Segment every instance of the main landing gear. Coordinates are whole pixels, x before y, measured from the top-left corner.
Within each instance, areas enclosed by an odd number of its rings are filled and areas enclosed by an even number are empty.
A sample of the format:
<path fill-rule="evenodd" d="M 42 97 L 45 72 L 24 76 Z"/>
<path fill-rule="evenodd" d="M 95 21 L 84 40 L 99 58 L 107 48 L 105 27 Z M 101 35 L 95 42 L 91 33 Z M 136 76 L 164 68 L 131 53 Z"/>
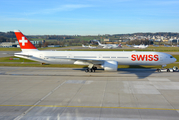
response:
<path fill-rule="evenodd" d="M 92 68 L 87 68 L 85 71 L 86 73 L 91 72 L 95 72 L 97 69 L 98 68 L 93 66 Z"/>

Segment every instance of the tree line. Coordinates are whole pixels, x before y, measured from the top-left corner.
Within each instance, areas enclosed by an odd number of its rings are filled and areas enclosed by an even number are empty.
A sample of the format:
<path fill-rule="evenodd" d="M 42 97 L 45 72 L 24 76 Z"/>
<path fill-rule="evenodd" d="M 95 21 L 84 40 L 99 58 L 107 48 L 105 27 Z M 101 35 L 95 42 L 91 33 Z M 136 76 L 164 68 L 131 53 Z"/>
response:
<path fill-rule="evenodd" d="M 79 36 L 62 35 L 29 35 L 26 37 L 30 39 L 30 40 L 34 39 L 38 39 L 39 38 L 46 41 L 46 42 L 42 44 L 45 46 L 50 45 L 57 45 L 66 46 L 64 45 L 73 46 L 80 46 L 82 44 L 88 44 L 92 43 L 90 41 L 94 39 L 101 40 L 105 38 L 110 38 L 111 41 L 115 41 L 119 40 L 119 37 L 124 37 L 137 35 L 135 36 L 168 36 L 179 37 L 179 33 L 165 32 L 158 32 L 156 33 L 142 33 L 124 34 L 105 35 L 93 36 L 83 36 L 77 35 Z M 10 31 L 11 32 L 0 32 L 0 43 L 3 42 L 14 42 L 16 41 L 16 37 L 14 32 Z M 128 41 L 127 44 L 153 44 L 152 42 L 144 39 L 145 40 L 142 40 Z M 47 43 L 46 39 L 47 40 L 49 41 Z"/>
<path fill-rule="evenodd" d="M 114 36 L 135 36 L 133 35 L 140 36 L 150 36 L 148 35 L 153 36 L 168 36 L 179 37 L 179 33 L 167 32 L 157 32 L 155 33 L 139 33 L 125 34 L 114 34 Z"/>
<path fill-rule="evenodd" d="M 16 41 L 12 38 L 15 38 L 15 33 L 14 32 L 10 32 L 4 33 L 6 32 L 0 32 L 0 42 L 12 42 Z"/>

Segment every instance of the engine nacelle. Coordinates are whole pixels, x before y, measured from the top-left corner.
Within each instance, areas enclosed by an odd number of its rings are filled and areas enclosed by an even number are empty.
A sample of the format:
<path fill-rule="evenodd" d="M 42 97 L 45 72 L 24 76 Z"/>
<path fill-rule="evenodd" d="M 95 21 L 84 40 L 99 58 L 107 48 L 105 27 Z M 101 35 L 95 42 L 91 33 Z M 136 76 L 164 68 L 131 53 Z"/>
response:
<path fill-rule="evenodd" d="M 101 65 L 102 69 L 103 67 L 105 71 L 117 71 L 118 67 L 118 62 L 116 61 L 105 61 L 103 65 Z"/>

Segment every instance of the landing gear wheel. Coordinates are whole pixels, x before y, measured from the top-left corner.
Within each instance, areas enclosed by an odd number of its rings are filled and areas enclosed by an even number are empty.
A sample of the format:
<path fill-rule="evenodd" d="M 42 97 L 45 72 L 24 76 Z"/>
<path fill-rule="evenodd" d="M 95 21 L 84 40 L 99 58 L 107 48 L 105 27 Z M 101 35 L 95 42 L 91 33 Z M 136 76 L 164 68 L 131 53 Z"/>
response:
<path fill-rule="evenodd" d="M 91 72 L 95 72 L 97 68 L 98 67 L 95 67 L 91 68 L 89 69 L 88 67 L 85 71 L 86 73 Z"/>
<path fill-rule="evenodd" d="M 97 67 L 93 66 L 87 66 L 89 67 L 85 70 L 86 74 L 88 72 L 95 72 L 97 69 Z"/>
<path fill-rule="evenodd" d="M 91 72 L 95 72 L 95 69 L 91 68 L 90 71 Z"/>
<path fill-rule="evenodd" d="M 90 69 L 91 72 L 95 72 L 95 69 L 93 68 Z"/>
<path fill-rule="evenodd" d="M 97 67 L 93 67 L 94 70 L 97 70 Z"/>
<path fill-rule="evenodd" d="M 89 69 L 86 69 L 85 71 L 86 73 L 89 72 Z"/>
<path fill-rule="evenodd" d="M 161 69 L 157 69 L 158 72 L 161 72 Z"/>

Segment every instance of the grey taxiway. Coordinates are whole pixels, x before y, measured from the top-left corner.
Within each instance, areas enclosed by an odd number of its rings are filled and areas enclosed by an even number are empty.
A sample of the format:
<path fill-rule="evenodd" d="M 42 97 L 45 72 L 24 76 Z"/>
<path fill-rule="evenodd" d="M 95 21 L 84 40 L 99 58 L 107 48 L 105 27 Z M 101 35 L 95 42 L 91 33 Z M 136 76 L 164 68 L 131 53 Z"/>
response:
<path fill-rule="evenodd" d="M 167 73 L 168 72 L 159 73 L 154 70 L 156 69 L 120 69 L 116 72 L 106 72 L 102 70 L 97 70 L 96 73 L 85 73 L 84 69 L 64 68 L 51 68 L 29 67 L 0 67 L 0 120 L 9 120 L 13 119 L 18 120 L 31 120 L 35 119 L 42 120 L 94 120 L 164 120 L 179 120 L 179 72 Z"/>

